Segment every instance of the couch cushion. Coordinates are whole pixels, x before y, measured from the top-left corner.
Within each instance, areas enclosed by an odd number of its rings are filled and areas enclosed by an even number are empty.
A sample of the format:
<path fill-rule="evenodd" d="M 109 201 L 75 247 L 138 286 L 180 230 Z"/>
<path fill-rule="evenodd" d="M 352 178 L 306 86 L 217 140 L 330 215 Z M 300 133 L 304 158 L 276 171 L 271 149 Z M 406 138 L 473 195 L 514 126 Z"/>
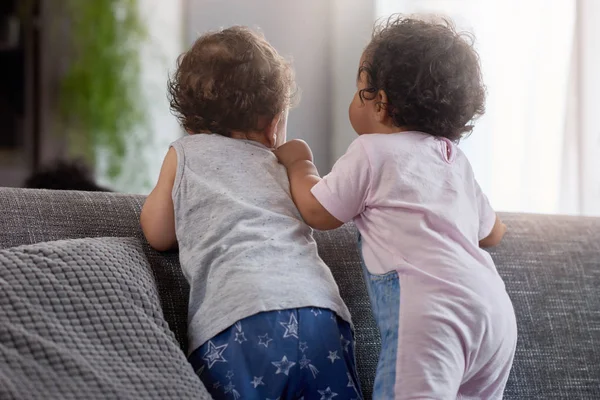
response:
<path fill-rule="evenodd" d="M 513 302 L 518 322 L 518 343 L 513 369 L 505 394 L 505 399 L 600 399 L 600 219 L 593 218 L 538 215 L 508 214 L 503 216 L 509 230 L 502 244 L 491 252 Z"/>
<path fill-rule="evenodd" d="M 0 250 L 0 399 L 79 398 L 84 395 L 91 399 L 120 398 L 139 398 L 158 399 L 173 398 L 206 399 L 210 398 L 189 364 L 163 317 L 153 275 L 139 241 L 132 238 L 98 238 L 52 242 Z"/>
<path fill-rule="evenodd" d="M 179 266 L 177 253 L 159 253 L 150 248 L 144 239 L 139 222 L 139 214 L 145 197 L 118 194 L 114 193 L 36 190 L 0 188 L 0 249 L 35 243 L 59 240 L 92 237 L 138 237 L 152 269 L 160 296 L 164 316 L 179 342 L 183 352 L 187 351 L 187 308 L 189 287 Z"/>

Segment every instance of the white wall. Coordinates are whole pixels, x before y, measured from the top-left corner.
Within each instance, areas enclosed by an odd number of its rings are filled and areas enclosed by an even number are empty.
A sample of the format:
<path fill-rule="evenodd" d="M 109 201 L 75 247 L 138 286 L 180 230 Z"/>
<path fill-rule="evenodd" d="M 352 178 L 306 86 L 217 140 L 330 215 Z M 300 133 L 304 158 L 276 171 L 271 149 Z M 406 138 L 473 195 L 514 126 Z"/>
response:
<path fill-rule="evenodd" d="M 288 138 L 301 138 L 307 141 L 313 151 L 317 167 L 322 171 L 329 169 L 331 126 L 331 85 L 329 64 L 331 64 L 330 40 L 330 2 L 321 0 L 286 1 L 270 0 L 229 0 L 225 1 L 213 0 L 187 0 L 186 13 L 186 45 L 189 46 L 203 32 L 233 25 L 244 25 L 254 28 L 260 28 L 271 44 L 286 58 L 292 58 L 298 84 L 303 93 L 298 106 L 290 112 L 288 124 Z"/>
<path fill-rule="evenodd" d="M 332 95 L 333 95 L 331 116 L 333 131 L 330 167 L 346 151 L 350 143 L 355 139 L 356 135 L 350 123 L 348 115 L 348 107 L 356 91 L 356 81 L 359 61 L 363 51 L 370 39 L 375 20 L 376 2 L 363 0 L 331 0 L 333 9 L 331 17 L 332 41 L 331 45 L 332 61 L 330 68 L 333 86 Z"/>
<path fill-rule="evenodd" d="M 579 178 L 579 211 L 584 214 L 600 216 L 600 129 L 598 125 L 598 118 L 600 99 L 600 45 L 598 41 L 600 37 L 600 2 L 596 0 L 579 0 L 578 16 L 579 20 L 579 32 L 578 86 L 578 107 L 581 113 L 575 116 L 580 122 L 578 130 L 571 133 L 579 136 L 578 150 Z M 572 175 L 571 180 L 578 179 Z"/>

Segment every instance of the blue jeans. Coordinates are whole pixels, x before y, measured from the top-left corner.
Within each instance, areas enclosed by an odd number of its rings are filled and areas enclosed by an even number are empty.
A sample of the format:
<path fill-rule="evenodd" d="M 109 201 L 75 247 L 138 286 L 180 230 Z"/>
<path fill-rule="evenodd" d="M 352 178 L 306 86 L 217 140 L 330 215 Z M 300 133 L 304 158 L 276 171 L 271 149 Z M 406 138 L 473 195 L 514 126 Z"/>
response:
<path fill-rule="evenodd" d="M 358 245 L 361 255 L 362 267 L 367 288 L 371 303 L 372 310 L 380 332 L 382 348 L 377 367 L 373 391 L 373 400 L 390 400 L 395 398 L 394 388 L 396 377 L 396 364 L 398 345 L 400 290 L 399 276 L 395 270 L 382 275 L 371 274 L 368 270 L 362 257 L 362 239 L 359 234 Z"/>
<path fill-rule="evenodd" d="M 333 311 L 316 308 L 301 308 L 288 310 L 265 312 L 245 318 L 207 342 L 190 355 L 189 361 L 214 399 L 281 399 L 363 399 L 355 366 L 354 339 L 350 324 L 340 319 Z"/>

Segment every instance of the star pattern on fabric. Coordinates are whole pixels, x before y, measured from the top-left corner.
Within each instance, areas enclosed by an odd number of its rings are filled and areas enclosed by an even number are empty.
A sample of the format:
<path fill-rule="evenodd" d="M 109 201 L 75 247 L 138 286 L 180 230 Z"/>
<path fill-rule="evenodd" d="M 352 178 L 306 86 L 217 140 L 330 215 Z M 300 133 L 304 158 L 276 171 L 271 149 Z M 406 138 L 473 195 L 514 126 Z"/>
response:
<path fill-rule="evenodd" d="M 272 362 L 272 365 L 276 367 L 277 369 L 276 373 L 274 374 L 280 374 L 282 373 L 289 377 L 289 373 L 290 369 L 297 363 L 288 360 L 286 356 L 284 355 L 281 361 Z"/>
<path fill-rule="evenodd" d="M 359 398 L 360 396 L 360 394 L 350 373 L 348 372 L 347 371 L 348 382 L 347 387 L 351 387 L 358 396 Z M 350 400 L 358 400 L 358 398 L 354 398 Z"/>
<path fill-rule="evenodd" d="M 321 396 L 321 399 L 319 400 L 330 400 L 338 396 L 338 394 L 332 391 L 330 387 L 328 387 L 324 390 L 318 390 L 318 392 Z"/>
<path fill-rule="evenodd" d="M 308 348 L 308 346 L 306 342 L 300 342 L 299 345 L 299 349 L 303 354 Z"/>
<path fill-rule="evenodd" d="M 231 382 L 229 382 L 224 388 L 224 392 L 227 394 L 233 392 L 231 391 L 235 390 L 235 385 Z"/>
<path fill-rule="evenodd" d="M 250 382 L 253 386 L 255 390 L 259 385 L 265 385 L 265 383 L 263 381 L 263 376 L 259 377 L 254 377 L 252 381 Z"/>
<path fill-rule="evenodd" d="M 342 359 L 338 356 L 337 351 L 329 351 L 329 356 L 326 358 L 330 359 L 330 360 L 332 364 L 334 363 L 336 359 Z"/>
<path fill-rule="evenodd" d="M 240 344 L 241 344 L 247 340 L 245 336 L 244 332 L 236 332 L 234 341 L 239 343 Z"/>
<path fill-rule="evenodd" d="M 320 309 L 311 308 L 311 310 L 310 310 L 314 315 L 315 317 L 323 313 L 322 312 Z"/>
<path fill-rule="evenodd" d="M 239 321 L 234 324 L 234 326 L 237 332 L 235 332 L 235 337 L 234 341 L 240 344 L 248 340 L 247 339 L 243 331 L 241 322 Z"/>
<path fill-rule="evenodd" d="M 240 393 L 236 390 L 235 389 L 235 385 L 231 382 L 229 382 L 224 388 L 224 393 L 227 394 L 231 394 L 235 400 L 240 399 L 241 397 Z"/>
<path fill-rule="evenodd" d="M 355 389 L 355 385 L 351 375 L 348 371 L 347 373 L 348 381 L 349 381 L 347 385 L 347 387 L 351 387 Z"/>
<path fill-rule="evenodd" d="M 258 345 L 264 345 L 267 349 L 269 344 L 272 340 L 274 340 L 269 338 L 267 333 L 264 334 L 266 335 L 258 335 L 259 341 Z"/>
<path fill-rule="evenodd" d="M 234 373 L 232 370 L 229 370 L 226 375 L 226 378 L 230 380 L 232 379 L 235 374 Z"/>
<path fill-rule="evenodd" d="M 283 335 L 283 338 L 293 337 L 297 339 L 298 339 L 298 323 L 296 318 L 294 314 L 293 313 L 290 315 L 290 319 L 288 323 L 282 322 L 280 322 L 280 326 L 281 324 L 285 329 L 285 331 Z"/>
<path fill-rule="evenodd" d="M 340 338 L 340 340 L 342 344 L 342 346 L 345 352 L 349 352 L 349 346 L 351 343 L 349 340 L 345 339 L 343 335 L 341 335 Z"/>
<path fill-rule="evenodd" d="M 206 353 L 203 358 L 208 364 L 209 369 L 211 369 L 213 365 L 217 362 L 228 362 L 223 356 L 223 352 L 228 348 L 228 343 L 220 346 L 216 346 L 212 341 L 208 341 L 208 349 Z"/>
<path fill-rule="evenodd" d="M 196 374 L 199 376 L 201 376 L 204 371 L 206 366 L 204 365 L 197 369 L 199 370 L 196 370 Z"/>
<path fill-rule="evenodd" d="M 214 383 L 213 386 L 214 389 L 218 389 L 222 386 L 220 382 L 219 383 L 218 381 Z"/>
<path fill-rule="evenodd" d="M 303 355 L 302 359 L 299 362 L 299 366 L 300 364 L 301 369 L 303 369 L 307 368 L 308 365 L 310 365 L 311 360 L 306 357 L 306 355 Z"/>
<path fill-rule="evenodd" d="M 319 371 L 315 366 L 311 364 L 311 360 L 306 357 L 304 354 L 302 358 L 299 362 L 300 368 L 304 369 L 308 368 L 312 374 L 314 379 L 316 376 L 319 372 Z"/>

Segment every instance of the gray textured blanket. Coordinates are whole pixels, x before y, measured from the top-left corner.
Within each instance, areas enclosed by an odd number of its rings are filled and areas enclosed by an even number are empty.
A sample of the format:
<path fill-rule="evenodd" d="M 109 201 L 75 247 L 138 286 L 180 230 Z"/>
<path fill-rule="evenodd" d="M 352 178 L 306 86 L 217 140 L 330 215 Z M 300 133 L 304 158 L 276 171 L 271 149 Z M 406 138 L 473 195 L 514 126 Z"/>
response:
<path fill-rule="evenodd" d="M 163 317 L 153 276 L 138 239 L 97 238 L 52 242 L 0 250 L 0 399 L 196 399 L 211 399 L 190 366 Z"/>

